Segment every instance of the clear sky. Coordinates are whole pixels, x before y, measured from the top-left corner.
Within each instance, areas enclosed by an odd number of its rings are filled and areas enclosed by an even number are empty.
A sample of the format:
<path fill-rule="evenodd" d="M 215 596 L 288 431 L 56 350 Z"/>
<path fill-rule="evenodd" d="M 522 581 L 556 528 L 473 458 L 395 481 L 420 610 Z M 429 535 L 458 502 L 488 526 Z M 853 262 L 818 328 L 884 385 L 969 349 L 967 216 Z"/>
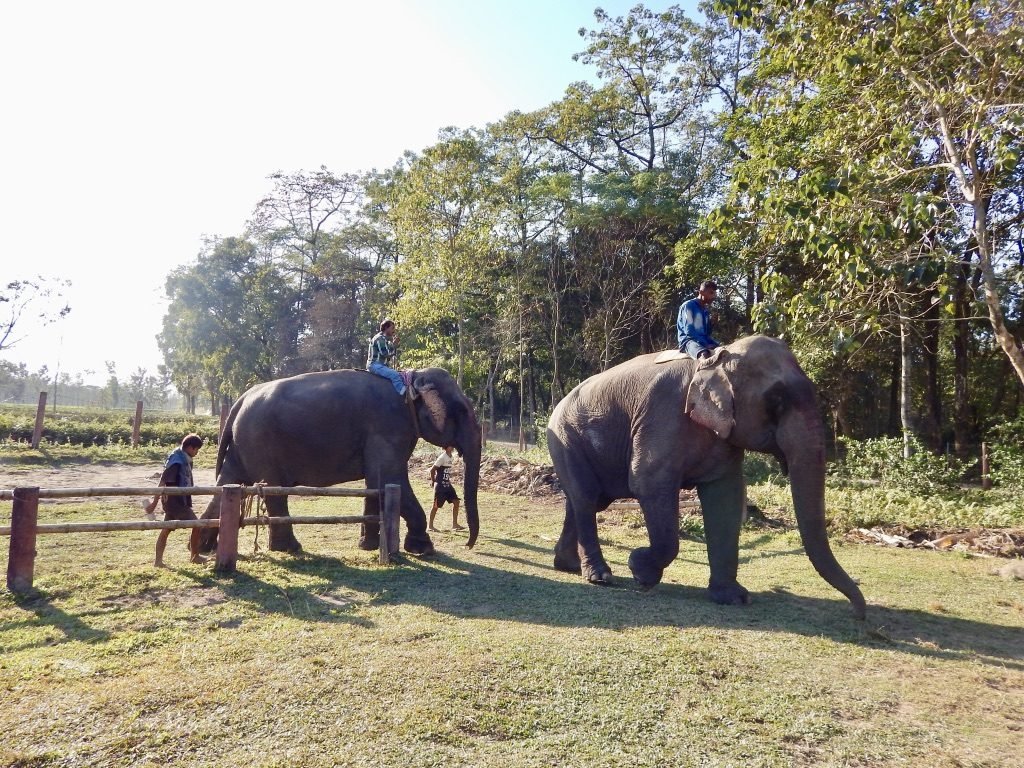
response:
<path fill-rule="evenodd" d="M 593 8 L 600 6 L 613 16 L 625 16 L 635 0 L 288 0 L 180 0 L 174 3 L 131 0 L 55 0 L 5 3 L 0 13 L 0 217 L 0 278 L 2 282 L 39 275 L 71 279 L 69 316 L 55 325 L 34 330 L 17 345 L 0 353 L 0 359 L 85 374 L 86 383 L 102 384 L 107 377 L 104 361 L 113 360 L 122 379 L 141 366 L 153 372 L 162 361 L 155 339 L 165 311 L 164 280 L 173 267 L 194 261 L 204 235 L 240 235 L 256 202 L 271 189 L 268 174 L 326 168 L 337 173 L 389 168 L 405 150 L 418 151 L 434 143 L 441 127 L 482 127 L 515 109 L 532 111 L 560 98 L 569 83 L 591 77 L 591 71 L 571 59 L 585 45 L 576 30 L 594 27 Z M 647 2 L 649 9 L 662 10 L 669 2 Z"/>

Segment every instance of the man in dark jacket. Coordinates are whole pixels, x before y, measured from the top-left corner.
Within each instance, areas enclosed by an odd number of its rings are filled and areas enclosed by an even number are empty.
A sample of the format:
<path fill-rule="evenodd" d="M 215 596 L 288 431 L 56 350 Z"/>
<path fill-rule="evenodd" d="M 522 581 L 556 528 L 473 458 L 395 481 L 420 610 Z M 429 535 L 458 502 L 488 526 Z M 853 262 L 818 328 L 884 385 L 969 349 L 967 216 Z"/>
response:
<path fill-rule="evenodd" d="M 180 446 L 169 455 L 159 482 L 160 487 L 173 487 L 186 488 L 194 486 L 192 468 L 192 461 L 199 451 L 203 444 L 202 438 L 195 434 L 189 434 L 182 441 Z M 151 513 L 155 510 L 157 499 L 161 500 L 166 520 L 196 520 L 197 517 L 193 509 L 191 495 L 157 495 L 145 508 L 147 513 Z M 163 555 L 171 529 L 160 530 L 156 544 L 155 567 L 164 567 Z M 199 554 L 199 539 L 200 529 L 192 528 L 189 545 L 192 563 L 204 563 L 206 559 Z"/>

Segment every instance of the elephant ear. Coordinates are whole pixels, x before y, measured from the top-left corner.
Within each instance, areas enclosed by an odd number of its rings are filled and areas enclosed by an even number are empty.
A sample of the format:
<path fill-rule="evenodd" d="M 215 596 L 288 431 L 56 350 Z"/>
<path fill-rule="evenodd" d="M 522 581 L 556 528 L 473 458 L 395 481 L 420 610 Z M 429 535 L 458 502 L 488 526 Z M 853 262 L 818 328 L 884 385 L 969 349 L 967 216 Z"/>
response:
<path fill-rule="evenodd" d="M 431 422 L 438 432 L 443 432 L 447 418 L 447 408 L 442 398 L 435 388 L 432 384 L 426 384 L 418 388 L 418 394 L 422 398 L 423 404 L 427 411 L 428 416 Z"/>
<path fill-rule="evenodd" d="M 735 425 L 733 391 L 730 381 L 724 369 L 724 364 L 731 356 L 729 352 L 723 348 L 719 348 L 710 356 L 698 360 L 693 377 L 687 390 L 684 412 L 695 422 L 713 431 L 721 439 L 727 439 Z"/>

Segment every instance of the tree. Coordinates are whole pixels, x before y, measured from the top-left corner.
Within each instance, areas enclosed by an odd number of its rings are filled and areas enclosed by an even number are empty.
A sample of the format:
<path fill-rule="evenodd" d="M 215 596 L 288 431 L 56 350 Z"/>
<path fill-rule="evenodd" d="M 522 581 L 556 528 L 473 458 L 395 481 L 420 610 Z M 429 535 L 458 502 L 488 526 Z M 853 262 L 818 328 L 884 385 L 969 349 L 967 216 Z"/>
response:
<path fill-rule="evenodd" d="M 461 387 L 472 347 L 468 344 L 467 322 L 475 315 L 472 305 L 482 300 L 486 292 L 486 265 L 489 261 L 493 213 L 488 204 L 485 144 L 478 131 L 458 131 L 451 129 L 442 132 L 439 143 L 426 149 L 421 156 L 409 158 L 408 168 L 391 189 L 394 196 L 390 214 L 401 258 L 390 277 L 400 295 L 394 315 L 400 326 L 420 329 L 419 341 L 429 358 L 455 357 L 457 371 L 456 379 Z M 449 347 L 447 340 L 453 337 L 454 349 Z"/>
<path fill-rule="evenodd" d="M 0 350 L 12 347 L 24 338 L 24 335 L 15 335 L 15 328 L 25 320 L 31 318 L 37 325 L 48 325 L 67 316 L 71 310 L 70 306 L 63 302 L 63 291 L 71 286 L 70 281 L 37 276 L 36 278 L 10 281 L 0 291 Z"/>
<path fill-rule="evenodd" d="M 285 353 L 295 335 L 294 292 L 277 268 L 261 259 L 254 244 L 243 239 L 229 238 L 211 242 L 194 265 L 177 269 L 168 277 L 166 289 L 170 302 L 158 340 L 172 380 L 186 392 L 194 391 L 193 376 L 199 371 L 211 393 L 233 398 L 255 383 L 269 380 L 281 375 Z M 217 404 L 212 402 L 212 412 L 217 413 Z"/>
<path fill-rule="evenodd" d="M 930 248 L 932 258 L 960 261 L 969 252 L 976 258 L 984 293 L 984 305 L 995 339 L 1024 384 L 1024 354 L 1005 313 L 1017 310 L 1010 300 L 1020 227 L 1021 174 L 1018 162 L 1024 130 L 1024 53 L 1021 37 L 1024 15 L 1019 4 L 996 0 L 946 0 L 926 5 L 868 0 L 854 4 L 781 1 L 762 6 L 743 0 L 723 2 L 742 21 L 760 24 L 767 38 L 761 75 L 763 84 L 774 81 L 761 100 L 765 105 L 776 99 L 775 116 L 814 115 L 818 121 L 806 120 L 804 142 L 833 163 L 802 175 L 804 196 L 790 201 L 785 212 L 794 222 L 793 234 L 804 240 L 803 250 L 820 249 L 827 255 L 843 257 L 845 244 L 836 229 L 808 231 L 807 222 L 820 223 L 815 196 L 849 195 L 856 208 L 871 207 L 890 218 L 890 232 L 878 231 L 876 241 L 917 239 L 918 254 Z M 872 266 L 859 252 L 836 266 L 856 277 Z M 754 182 L 743 193 L 756 200 L 765 187 Z M 905 270 L 916 270 L 916 254 L 906 254 Z M 873 223 L 860 225 L 862 230 L 885 223 L 880 215 Z M 785 146 L 787 135 L 776 129 L 775 136 Z M 792 189 L 793 178 L 777 174 Z"/>

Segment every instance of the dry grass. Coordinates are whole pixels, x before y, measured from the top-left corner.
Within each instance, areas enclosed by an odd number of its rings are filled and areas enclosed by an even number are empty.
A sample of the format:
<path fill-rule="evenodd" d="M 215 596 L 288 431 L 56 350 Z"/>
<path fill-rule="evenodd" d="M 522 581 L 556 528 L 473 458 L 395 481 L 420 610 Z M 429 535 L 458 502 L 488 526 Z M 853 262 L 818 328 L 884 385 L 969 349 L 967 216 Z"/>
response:
<path fill-rule="evenodd" d="M 606 554 L 620 580 L 614 588 L 591 587 L 551 568 L 551 549 L 562 519 L 558 502 L 484 495 L 482 540 L 469 552 L 461 534 L 436 534 L 439 556 L 382 567 L 355 546 L 354 527 L 297 527 L 308 554 L 297 557 L 253 551 L 251 528 L 243 532 L 238 575 L 218 579 L 208 567 L 188 565 L 184 533 L 172 533 L 165 572 L 151 568 L 155 533 L 40 536 L 35 597 L 20 600 L 0 591 L 1 766 L 494 766 L 1024 766 L 1024 583 L 993 576 L 990 562 L 954 554 L 843 546 L 837 556 L 860 582 L 870 604 L 867 624 L 857 625 L 844 598 L 818 579 L 792 533 L 749 532 L 744 537 L 740 578 L 755 596 L 752 607 L 716 607 L 703 597 L 708 572 L 703 545 L 688 540 L 660 586 L 647 594 L 635 589 L 625 565 L 630 549 L 643 541 L 644 530 L 611 519 L 601 529 Z M 122 519 L 138 515 L 134 508 L 81 504 L 42 507 L 41 518 Z M 296 514 L 357 510 L 358 501 L 318 499 L 295 504 Z"/>

